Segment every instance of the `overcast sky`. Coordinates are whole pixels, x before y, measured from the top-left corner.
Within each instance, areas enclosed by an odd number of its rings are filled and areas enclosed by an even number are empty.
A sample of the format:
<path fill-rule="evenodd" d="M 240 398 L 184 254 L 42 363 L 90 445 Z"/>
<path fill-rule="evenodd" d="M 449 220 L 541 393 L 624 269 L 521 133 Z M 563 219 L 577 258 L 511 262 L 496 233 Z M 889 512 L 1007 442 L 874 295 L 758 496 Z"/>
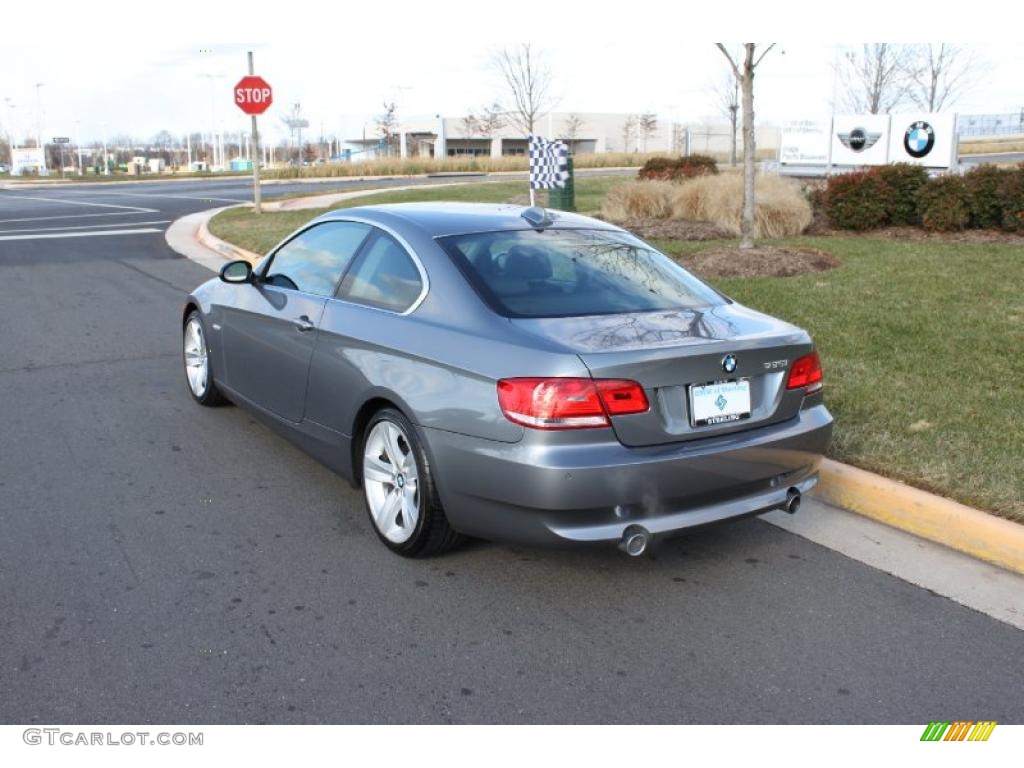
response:
<path fill-rule="evenodd" d="M 96 36 L 77 35 L 31 47 L 8 39 L 0 51 L 0 100 L 0 123 L 21 135 L 35 130 L 37 81 L 45 84 L 39 88 L 44 136 L 71 135 L 87 140 L 124 133 L 146 139 L 164 128 L 179 136 L 188 131 L 208 131 L 215 111 L 218 126 L 233 131 L 248 129 L 248 120 L 232 103 L 232 86 L 245 71 L 245 50 L 254 50 L 257 71 L 273 85 L 275 102 L 260 127 L 274 141 L 287 133 L 279 118 L 299 101 L 315 135 L 323 122 L 324 133 L 354 138 L 362 121 L 378 113 L 384 99 L 397 101 L 400 119 L 442 114 L 457 116 L 507 95 L 488 62 L 501 41 L 466 34 L 466 27 L 447 26 L 430 34 L 416 34 L 414 28 L 397 37 L 373 21 L 360 22 L 356 34 L 351 14 L 338 11 L 337 25 L 351 29 L 344 37 L 290 42 L 286 26 L 277 28 L 281 41 L 256 44 L 176 43 L 163 29 L 138 23 L 139 34 L 129 33 L 127 24 L 117 28 L 116 44 L 100 44 Z M 724 74 L 724 61 L 711 42 L 669 37 L 656 43 L 641 34 L 614 35 L 615 23 L 604 16 L 601 26 L 553 35 L 550 27 L 530 39 L 543 50 L 554 72 L 558 111 L 630 112 L 653 111 L 664 121 L 694 121 L 717 115 L 710 84 Z M 833 92 L 833 64 L 838 46 L 803 37 L 770 53 L 757 77 L 757 119 L 770 122 L 828 114 Z M 989 66 L 986 76 L 955 107 L 961 113 L 1011 112 L 1024 108 L 1024 51 L 1012 42 L 976 45 Z M 620 3 L 616 6 L 636 28 L 640 12 Z M 317 11 L 301 16 L 305 28 L 316 28 Z"/>

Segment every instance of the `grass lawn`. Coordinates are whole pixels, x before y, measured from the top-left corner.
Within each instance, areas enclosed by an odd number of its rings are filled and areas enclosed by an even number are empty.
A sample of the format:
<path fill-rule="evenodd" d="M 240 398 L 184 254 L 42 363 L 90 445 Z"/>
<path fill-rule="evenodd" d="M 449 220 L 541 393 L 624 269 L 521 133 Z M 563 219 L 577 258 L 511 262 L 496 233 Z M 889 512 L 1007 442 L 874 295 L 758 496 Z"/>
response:
<path fill-rule="evenodd" d="M 215 236 L 259 254 L 265 253 L 297 227 L 330 208 L 268 213 L 257 216 L 247 208 L 234 208 L 220 214 L 210 221 L 209 228 Z M 513 202 L 525 203 L 528 198 L 528 189 L 525 181 L 507 181 L 501 182 L 475 183 L 380 193 L 369 197 L 345 200 L 330 209 L 356 207 L 362 205 L 422 201 L 501 202 Z M 600 208 L 600 202 L 610 186 L 624 179 L 620 176 L 591 176 L 576 179 L 576 208 L 583 213 L 594 213 Z M 537 200 L 540 205 L 546 203 L 546 192 L 538 192 Z"/>
<path fill-rule="evenodd" d="M 819 248 L 839 256 L 844 266 L 831 271 L 790 278 L 722 278 L 709 281 L 738 301 L 806 327 L 814 336 L 825 366 L 827 402 L 837 420 L 830 456 L 1024 523 L 1024 247 L 1002 244 L 899 240 L 852 236 L 796 239 L 786 242 Z M 261 253 L 319 211 L 266 214 L 260 219 L 238 208 L 215 217 L 210 228 L 218 236 Z M 372 202 L 424 200 L 506 201 L 525 194 L 521 181 L 380 194 Z M 606 188 L 622 178 L 590 178 L 577 181 L 577 201 L 580 211 L 595 211 Z M 679 254 L 723 243 L 658 242 L 665 252 Z"/>
<path fill-rule="evenodd" d="M 789 241 L 830 251 L 843 261 L 843 266 L 833 271 L 782 279 L 719 279 L 711 281 L 737 301 L 793 322 L 812 332 L 825 368 L 826 401 L 837 419 L 831 457 L 1024 522 L 1024 316 L 1024 248 L 1006 245 L 884 240 L 853 236 Z M 673 254 L 689 251 L 707 244 L 664 242 L 658 244 Z"/>

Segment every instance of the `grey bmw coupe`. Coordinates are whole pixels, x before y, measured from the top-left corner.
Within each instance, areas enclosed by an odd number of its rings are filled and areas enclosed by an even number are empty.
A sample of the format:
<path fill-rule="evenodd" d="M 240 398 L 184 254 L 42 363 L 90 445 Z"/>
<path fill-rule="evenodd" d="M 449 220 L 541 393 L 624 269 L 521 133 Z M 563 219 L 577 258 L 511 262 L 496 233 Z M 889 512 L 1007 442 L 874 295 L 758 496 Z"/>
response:
<path fill-rule="evenodd" d="M 405 204 L 372 206 L 331 212 L 307 224 L 274 248 L 254 269 L 245 261 L 230 262 L 189 296 L 182 314 L 184 365 L 190 393 L 203 406 L 231 401 L 248 409 L 363 490 L 371 523 L 384 545 L 404 556 L 425 556 L 451 549 L 465 536 L 525 543 L 616 543 L 631 555 L 642 554 L 650 540 L 706 524 L 780 508 L 793 512 L 817 479 L 817 468 L 831 436 L 832 419 L 822 400 L 822 367 L 808 332 L 740 305 L 712 289 L 645 242 L 606 222 L 571 214 L 505 205 Z"/>

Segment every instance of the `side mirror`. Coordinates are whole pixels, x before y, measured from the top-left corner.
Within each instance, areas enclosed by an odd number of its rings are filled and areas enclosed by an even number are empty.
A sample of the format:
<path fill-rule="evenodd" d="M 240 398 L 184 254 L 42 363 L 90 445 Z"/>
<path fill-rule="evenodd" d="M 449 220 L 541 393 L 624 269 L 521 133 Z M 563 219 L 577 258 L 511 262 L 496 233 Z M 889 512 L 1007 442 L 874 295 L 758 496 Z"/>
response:
<path fill-rule="evenodd" d="M 238 284 L 243 283 L 250 283 L 253 279 L 252 267 L 250 263 L 244 260 L 236 260 L 226 263 L 220 270 L 220 279 L 225 282 Z"/>

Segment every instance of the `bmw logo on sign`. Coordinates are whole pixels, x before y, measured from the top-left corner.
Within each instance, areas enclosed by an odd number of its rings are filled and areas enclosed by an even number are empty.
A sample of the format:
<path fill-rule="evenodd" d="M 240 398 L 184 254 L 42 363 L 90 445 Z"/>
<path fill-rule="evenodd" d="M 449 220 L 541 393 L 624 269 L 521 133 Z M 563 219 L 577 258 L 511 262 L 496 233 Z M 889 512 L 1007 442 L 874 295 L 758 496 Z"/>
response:
<path fill-rule="evenodd" d="M 907 128 L 904 138 L 904 146 L 907 153 L 914 158 L 922 158 L 929 154 L 935 143 L 935 133 L 933 127 L 925 121 L 916 121 Z"/>
<path fill-rule="evenodd" d="M 734 355 L 729 354 L 724 357 L 722 361 L 722 368 L 727 373 L 734 373 L 737 367 L 737 361 Z"/>

